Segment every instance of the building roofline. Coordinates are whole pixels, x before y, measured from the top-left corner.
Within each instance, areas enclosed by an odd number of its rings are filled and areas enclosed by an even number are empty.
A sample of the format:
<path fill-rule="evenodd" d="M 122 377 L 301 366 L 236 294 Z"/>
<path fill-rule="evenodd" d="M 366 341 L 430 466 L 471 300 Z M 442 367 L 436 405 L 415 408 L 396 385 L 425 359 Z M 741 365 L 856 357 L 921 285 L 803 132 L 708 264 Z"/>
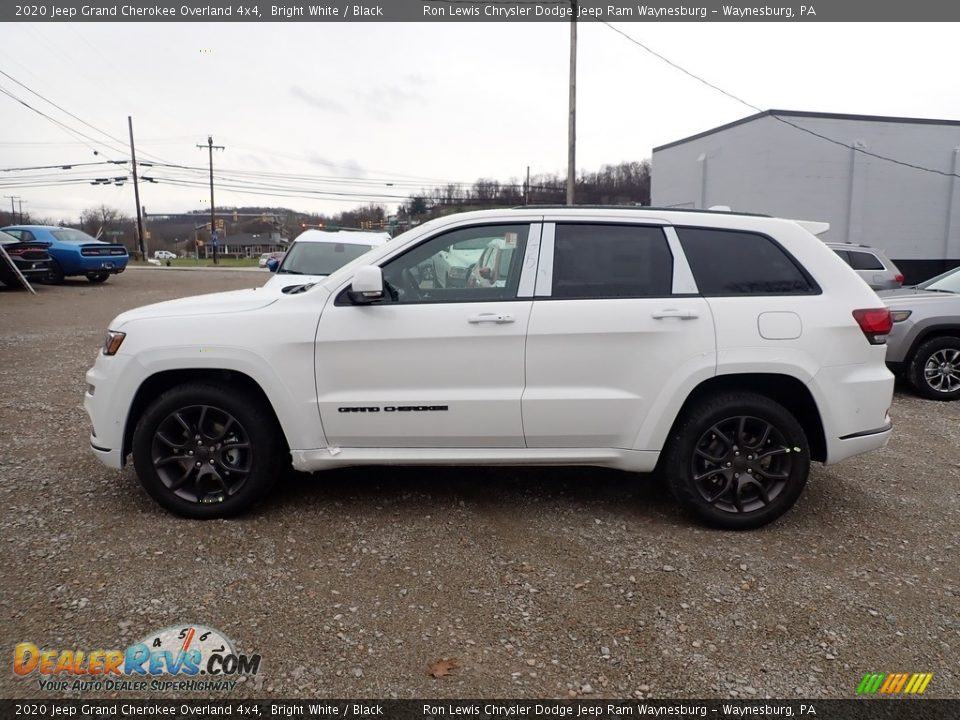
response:
<path fill-rule="evenodd" d="M 720 126 L 653 148 L 654 153 L 714 134 L 768 116 L 775 116 L 842 120 L 929 125 L 960 126 L 960 120 L 956 120 L 886 116 L 799 111 L 776 109 L 766 110 Z"/>

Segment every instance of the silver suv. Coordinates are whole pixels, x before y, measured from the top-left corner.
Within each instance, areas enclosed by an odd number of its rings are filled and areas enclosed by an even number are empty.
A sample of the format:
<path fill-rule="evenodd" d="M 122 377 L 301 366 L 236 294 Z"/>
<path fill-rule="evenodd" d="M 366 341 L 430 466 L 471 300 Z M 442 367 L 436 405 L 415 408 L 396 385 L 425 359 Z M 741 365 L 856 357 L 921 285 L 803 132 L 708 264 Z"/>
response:
<path fill-rule="evenodd" d="M 826 243 L 831 249 L 853 269 L 873 290 L 886 290 L 900 288 L 904 280 L 904 276 L 895 264 L 879 249 L 863 245 L 848 243 Z"/>
<path fill-rule="evenodd" d="M 916 286 L 878 293 L 892 311 L 893 327 L 887 341 L 887 363 L 891 370 L 901 375 L 924 397 L 940 400 L 954 400 L 960 398 L 960 268 L 956 268 Z"/>

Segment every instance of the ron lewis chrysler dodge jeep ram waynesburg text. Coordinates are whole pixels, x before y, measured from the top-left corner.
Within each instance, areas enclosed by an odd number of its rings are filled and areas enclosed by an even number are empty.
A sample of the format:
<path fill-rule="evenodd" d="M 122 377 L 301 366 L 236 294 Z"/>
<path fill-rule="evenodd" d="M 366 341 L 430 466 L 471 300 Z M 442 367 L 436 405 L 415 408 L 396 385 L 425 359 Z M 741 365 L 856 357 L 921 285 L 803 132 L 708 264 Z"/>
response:
<path fill-rule="evenodd" d="M 110 323 L 103 349 L 87 376 L 86 408 L 92 420 L 91 449 L 108 467 L 121 468 L 129 454 L 145 490 L 168 511 L 198 519 L 233 515 L 260 498 L 287 463 L 304 472 L 348 465 L 570 464 L 662 473 L 680 503 L 710 525 L 747 529 L 771 522 L 794 504 L 807 481 L 811 460 L 830 464 L 885 445 L 891 432 L 890 407 L 894 381 L 883 360 L 891 313 L 857 274 L 797 221 L 729 213 L 647 209 L 525 208 L 453 215 L 425 223 L 313 282 L 184 298 L 127 311 Z M 446 284 L 437 276 L 438 259 L 475 245 L 483 237 L 496 261 L 466 270 L 464 283 Z"/>

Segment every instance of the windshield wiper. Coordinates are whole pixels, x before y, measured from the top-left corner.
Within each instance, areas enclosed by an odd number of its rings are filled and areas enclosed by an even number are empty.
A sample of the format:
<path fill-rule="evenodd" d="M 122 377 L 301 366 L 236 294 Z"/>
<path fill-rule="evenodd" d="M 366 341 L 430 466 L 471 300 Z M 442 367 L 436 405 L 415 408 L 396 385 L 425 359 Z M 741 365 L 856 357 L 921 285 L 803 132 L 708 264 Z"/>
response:
<path fill-rule="evenodd" d="M 286 268 L 282 268 L 277 271 L 279 275 L 280 274 L 300 274 L 300 275 L 304 274 L 304 273 L 300 271 L 287 269 Z"/>

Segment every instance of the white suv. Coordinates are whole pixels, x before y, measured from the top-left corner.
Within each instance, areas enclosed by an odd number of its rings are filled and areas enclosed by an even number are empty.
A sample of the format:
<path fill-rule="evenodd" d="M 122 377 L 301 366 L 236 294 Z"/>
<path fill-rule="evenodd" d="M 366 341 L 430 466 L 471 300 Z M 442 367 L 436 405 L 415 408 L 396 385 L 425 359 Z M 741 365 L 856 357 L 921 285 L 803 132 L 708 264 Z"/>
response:
<path fill-rule="evenodd" d="M 830 464 L 885 445 L 891 432 L 890 407 L 894 381 L 883 361 L 891 314 L 849 267 L 798 222 L 730 213 L 646 209 L 526 208 L 453 215 L 426 223 L 319 280 L 273 292 L 257 289 L 180 299 L 124 312 L 111 323 L 103 350 L 87 375 L 86 408 L 93 422 L 92 449 L 106 465 L 120 469 L 130 453 L 143 487 L 167 510 L 203 519 L 236 514 L 260 497 L 289 462 L 299 471 L 316 471 L 344 465 L 467 464 L 603 466 L 664 475 L 680 503 L 710 525 L 743 529 L 767 524 L 792 506 L 805 486 L 811 460 Z M 513 250 L 498 282 L 451 288 L 436 279 L 436 257 L 474 245 L 479 237 Z"/>

